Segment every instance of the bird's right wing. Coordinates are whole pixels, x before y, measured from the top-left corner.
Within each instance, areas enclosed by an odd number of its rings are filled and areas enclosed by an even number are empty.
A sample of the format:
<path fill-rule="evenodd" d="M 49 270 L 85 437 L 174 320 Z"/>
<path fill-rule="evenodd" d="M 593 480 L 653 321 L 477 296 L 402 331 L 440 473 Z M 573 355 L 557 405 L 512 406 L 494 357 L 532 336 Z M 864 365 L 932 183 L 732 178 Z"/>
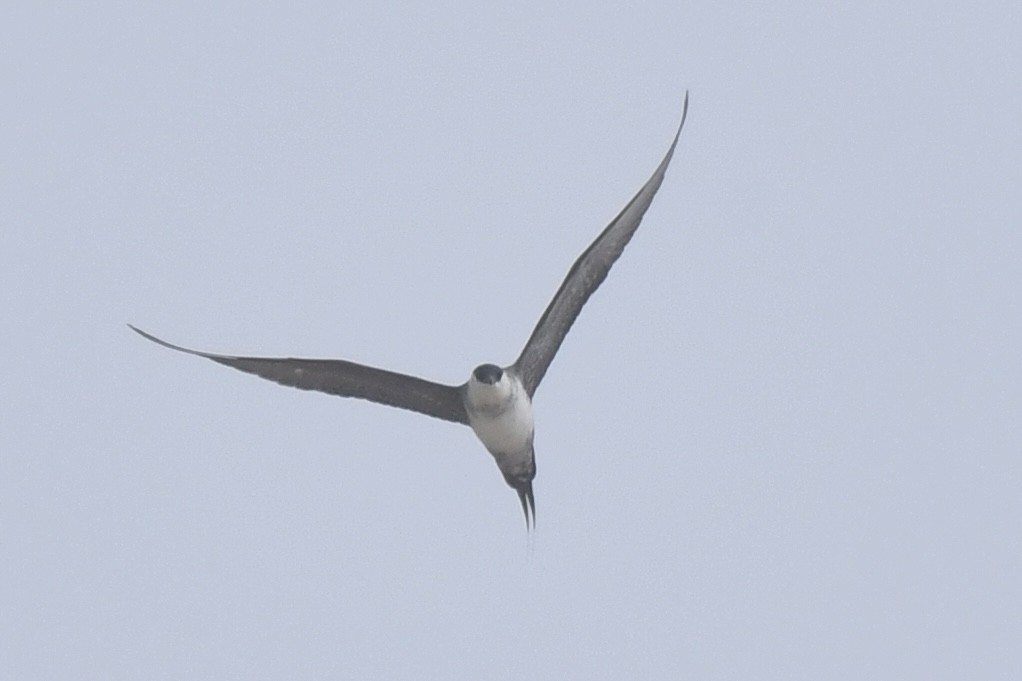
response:
<path fill-rule="evenodd" d="M 342 360 L 278 358 L 240 357 L 202 352 L 171 344 L 130 325 L 131 329 L 147 339 L 170 349 L 206 358 L 224 365 L 288 386 L 306 390 L 314 390 L 345 397 L 359 398 L 420 413 L 437 418 L 468 425 L 468 420 L 461 394 L 461 387 L 435 383 L 422 379 Z"/>

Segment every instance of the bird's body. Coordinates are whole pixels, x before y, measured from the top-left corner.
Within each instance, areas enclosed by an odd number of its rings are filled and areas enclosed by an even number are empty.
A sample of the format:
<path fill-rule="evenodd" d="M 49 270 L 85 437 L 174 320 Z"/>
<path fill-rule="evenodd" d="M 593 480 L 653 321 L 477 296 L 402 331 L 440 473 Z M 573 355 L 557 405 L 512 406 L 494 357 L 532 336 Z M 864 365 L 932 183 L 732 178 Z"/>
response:
<path fill-rule="evenodd" d="M 502 452 L 510 455 L 519 453 L 531 447 L 534 426 L 531 400 L 520 381 L 505 370 L 503 379 L 492 385 L 476 381 L 474 376 L 469 380 L 465 402 L 471 428 L 490 453 Z"/>
<path fill-rule="evenodd" d="M 685 121 L 688 99 L 686 95 L 682 121 L 667 153 L 650 179 L 576 261 L 545 311 L 515 363 L 504 367 L 486 363 L 475 368 L 467 382 L 455 387 L 343 360 L 241 357 L 202 352 L 174 345 L 131 326 L 139 335 L 166 347 L 205 358 L 288 386 L 378 402 L 469 426 L 494 458 L 507 483 L 518 492 L 527 525 L 536 523 L 532 483 L 536 471 L 534 449 L 533 396 L 569 329 L 589 297 L 597 289 L 633 235 L 662 182 Z"/>
<path fill-rule="evenodd" d="M 534 431 L 532 400 L 521 381 L 511 369 L 504 370 L 494 365 L 482 365 L 474 370 L 465 390 L 465 405 L 471 428 L 493 457 L 509 485 L 518 491 L 527 523 L 531 511 L 534 523 L 534 501 L 531 483 L 536 471 L 533 443 Z"/>

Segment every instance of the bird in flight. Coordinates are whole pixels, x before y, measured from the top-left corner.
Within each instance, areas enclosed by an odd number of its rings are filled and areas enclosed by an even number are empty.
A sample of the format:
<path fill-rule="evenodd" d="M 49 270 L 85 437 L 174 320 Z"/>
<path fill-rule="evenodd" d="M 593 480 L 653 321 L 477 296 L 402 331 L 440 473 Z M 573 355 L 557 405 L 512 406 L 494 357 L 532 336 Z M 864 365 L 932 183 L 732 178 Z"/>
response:
<path fill-rule="evenodd" d="M 536 474 L 532 398 L 568 332 L 587 300 L 598 288 L 634 234 L 664 179 L 687 115 L 688 96 L 686 92 L 681 122 L 666 154 L 648 181 L 577 259 L 547 307 L 515 362 L 505 367 L 487 363 L 476 367 L 466 382 L 456 387 L 343 360 L 247 357 L 207 353 L 171 344 L 129 324 L 130 328 L 147 339 L 165 347 L 204 358 L 290 387 L 364 399 L 469 426 L 494 458 L 507 484 L 518 493 L 527 528 L 535 528 L 535 505 L 532 482 Z"/>

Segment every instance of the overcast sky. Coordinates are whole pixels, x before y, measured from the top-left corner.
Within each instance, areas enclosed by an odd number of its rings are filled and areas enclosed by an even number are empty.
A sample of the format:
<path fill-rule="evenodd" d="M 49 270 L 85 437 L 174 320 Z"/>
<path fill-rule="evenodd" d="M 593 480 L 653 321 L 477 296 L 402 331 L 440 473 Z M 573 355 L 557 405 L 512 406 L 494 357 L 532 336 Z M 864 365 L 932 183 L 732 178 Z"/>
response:
<path fill-rule="evenodd" d="M 1022 16 L 1017 2 L 527 3 L 375 3 L 147 8 L 118 3 L 0 9 L 0 353 L 0 679 L 1016 679 L 1022 677 L 1022 77 Z M 516 496 L 468 428 L 369 403 L 292 390 L 147 343 L 126 328 L 128 321 L 174 342 L 214 352 L 344 358 L 459 384 L 479 362 L 511 363 L 572 262 L 648 177 L 668 147 L 689 89 L 689 119 L 665 182 L 636 237 L 574 326 L 536 397 L 537 531 L 530 547 Z"/>

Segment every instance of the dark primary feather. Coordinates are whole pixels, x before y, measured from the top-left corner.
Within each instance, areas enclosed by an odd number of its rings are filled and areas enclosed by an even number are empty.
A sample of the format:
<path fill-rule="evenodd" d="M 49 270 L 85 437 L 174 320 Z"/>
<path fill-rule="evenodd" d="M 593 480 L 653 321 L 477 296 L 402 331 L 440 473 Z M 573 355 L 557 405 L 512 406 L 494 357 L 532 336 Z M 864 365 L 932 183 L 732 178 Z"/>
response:
<path fill-rule="evenodd" d="M 170 349 L 206 358 L 230 367 L 288 386 L 306 390 L 314 390 L 345 397 L 354 397 L 421 413 L 430 416 L 467 425 L 468 420 L 459 387 L 435 383 L 422 379 L 342 360 L 239 357 L 200 352 L 168 343 L 129 324 L 130 328 L 145 338 Z"/>
<path fill-rule="evenodd" d="M 687 114 L 688 96 L 686 92 L 681 123 L 667 153 L 649 180 L 576 261 L 542 316 L 513 367 L 520 376 L 529 395 L 533 396 L 561 344 L 585 303 L 606 277 L 614 262 L 619 258 L 644 216 L 662 182 L 678 141 Z"/>

